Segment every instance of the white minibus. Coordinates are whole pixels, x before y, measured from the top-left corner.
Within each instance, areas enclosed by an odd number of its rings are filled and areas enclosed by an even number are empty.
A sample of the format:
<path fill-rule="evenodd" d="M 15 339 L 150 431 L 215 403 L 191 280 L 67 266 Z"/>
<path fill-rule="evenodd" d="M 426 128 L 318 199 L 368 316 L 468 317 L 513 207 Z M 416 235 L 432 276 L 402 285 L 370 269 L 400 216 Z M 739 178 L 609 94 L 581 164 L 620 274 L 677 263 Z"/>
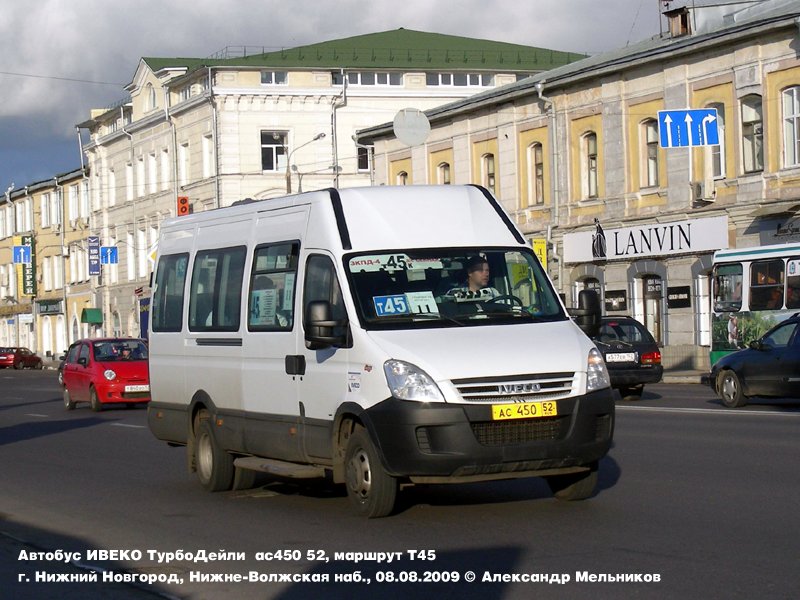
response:
<path fill-rule="evenodd" d="M 534 476 L 545 477 L 557 498 L 575 500 L 593 495 L 599 461 L 610 448 L 614 426 L 614 403 L 603 358 L 577 322 L 587 330 L 599 324 L 600 308 L 594 292 L 582 293 L 583 308 L 571 319 L 528 243 L 492 195 L 477 185 L 331 189 L 274 199 L 240 202 L 230 207 L 168 219 L 161 227 L 151 303 L 149 427 L 158 439 L 187 448 L 188 467 L 210 492 L 251 486 L 256 471 L 292 478 L 326 477 L 345 486 L 356 511 L 371 518 L 391 514 L 400 484 L 485 481 Z"/>

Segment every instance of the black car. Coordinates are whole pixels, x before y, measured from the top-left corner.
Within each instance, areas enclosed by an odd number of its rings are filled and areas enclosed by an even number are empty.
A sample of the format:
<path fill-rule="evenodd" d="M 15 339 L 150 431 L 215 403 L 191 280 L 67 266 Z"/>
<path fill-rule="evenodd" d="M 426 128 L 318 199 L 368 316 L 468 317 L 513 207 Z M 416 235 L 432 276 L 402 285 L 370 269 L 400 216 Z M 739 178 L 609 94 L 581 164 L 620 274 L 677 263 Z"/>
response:
<path fill-rule="evenodd" d="M 749 396 L 800 398 L 800 326 L 800 312 L 767 331 L 762 337 L 749 343 L 749 347 L 724 356 L 713 365 L 709 381 L 712 388 L 719 396 L 725 406 L 732 408 L 744 406 Z"/>
<path fill-rule="evenodd" d="M 619 390 L 623 398 L 629 400 L 638 400 L 642 395 L 644 384 L 660 382 L 663 374 L 660 349 L 649 331 L 638 321 L 630 317 L 603 317 L 599 332 L 593 340 L 604 357 L 609 374 L 612 388 Z"/>

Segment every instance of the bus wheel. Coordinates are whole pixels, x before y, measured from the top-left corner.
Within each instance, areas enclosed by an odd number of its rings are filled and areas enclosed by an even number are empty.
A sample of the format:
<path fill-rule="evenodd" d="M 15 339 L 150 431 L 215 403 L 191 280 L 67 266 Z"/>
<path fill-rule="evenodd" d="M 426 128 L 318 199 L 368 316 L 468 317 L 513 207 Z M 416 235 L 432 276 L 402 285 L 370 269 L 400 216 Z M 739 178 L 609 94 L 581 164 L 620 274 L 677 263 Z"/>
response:
<path fill-rule="evenodd" d="M 345 458 L 346 482 L 348 497 L 359 514 L 370 518 L 387 516 L 392 512 L 396 498 L 398 486 L 397 480 L 386 473 L 382 466 L 379 456 L 366 430 L 358 426 L 351 435 L 347 445 Z"/>
<path fill-rule="evenodd" d="M 594 492 L 598 478 L 598 465 L 596 461 L 588 471 L 571 474 L 559 475 L 546 477 L 546 480 L 555 498 L 566 501 L 582 500 L 590 497 Z"/>
<path fill-rule="evenodd" d="M 195 441 L 196 471 L 201 485 L 208 491 L 212 492 L 230 490 L 233 484 L 234 473 L 233 456 L 221 448 L 215 439 L 210 419 L 201 419 L 197 429 Z"/>
<path fill-rule="evenodd" d="M 737 408 L 746 405 L 746 398 L 743 393 L 740 381 L 738 377 L 734 371 L 728 369 L 720 373 L 717 386 L 718 392 L 723 404 L 729 408 Z"/>

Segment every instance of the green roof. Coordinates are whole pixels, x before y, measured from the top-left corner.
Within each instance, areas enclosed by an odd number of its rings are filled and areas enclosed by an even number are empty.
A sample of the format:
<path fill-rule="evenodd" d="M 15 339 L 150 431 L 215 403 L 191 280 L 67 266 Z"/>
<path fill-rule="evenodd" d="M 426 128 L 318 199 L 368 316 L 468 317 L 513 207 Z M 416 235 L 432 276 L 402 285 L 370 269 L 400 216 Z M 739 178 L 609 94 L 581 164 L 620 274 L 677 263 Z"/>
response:
<path fill-rule="evenodd" d="M 308 69 L 331 68 L 399 70 L 474 71 L 494 71 L 517 72 L 544 71 L 585 58 L 586 55 L 495 41 L 401 29 L 362 35 L 291 48 L 231 58 L 142 58 L 153 71 L 174 67 L 183 67 L 190 71 L 209 66 L 248 67 L 264 67 L 280 69 Z"/>

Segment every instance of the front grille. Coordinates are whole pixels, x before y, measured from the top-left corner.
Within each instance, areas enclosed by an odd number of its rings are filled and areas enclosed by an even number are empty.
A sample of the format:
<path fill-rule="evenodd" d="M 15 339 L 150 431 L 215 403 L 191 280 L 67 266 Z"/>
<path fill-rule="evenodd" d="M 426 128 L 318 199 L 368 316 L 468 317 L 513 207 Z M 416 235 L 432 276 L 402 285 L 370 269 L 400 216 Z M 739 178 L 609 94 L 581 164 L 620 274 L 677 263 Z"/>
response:
<path fill-rule="evenodd" d="M 515 420 L 492 422 L 479 422 L 471 424 L 472 429 L 478 443 L 485 446 L 492 446 L 515 445 L 538 441 L 553 441 L 565 438 L 570 421 L 568 416 L 551 417 L 522 420 Z"/>
<path fill-rule="evenodd" d="M 472 403 L 503 403 L 526 402 L 549 400 L 555 400 L 568 397 L 571 393 L 573 385 L 574 373 L 570 372 L 550 373 L 453 380 L 452 382 L 463 400 Z"/>

